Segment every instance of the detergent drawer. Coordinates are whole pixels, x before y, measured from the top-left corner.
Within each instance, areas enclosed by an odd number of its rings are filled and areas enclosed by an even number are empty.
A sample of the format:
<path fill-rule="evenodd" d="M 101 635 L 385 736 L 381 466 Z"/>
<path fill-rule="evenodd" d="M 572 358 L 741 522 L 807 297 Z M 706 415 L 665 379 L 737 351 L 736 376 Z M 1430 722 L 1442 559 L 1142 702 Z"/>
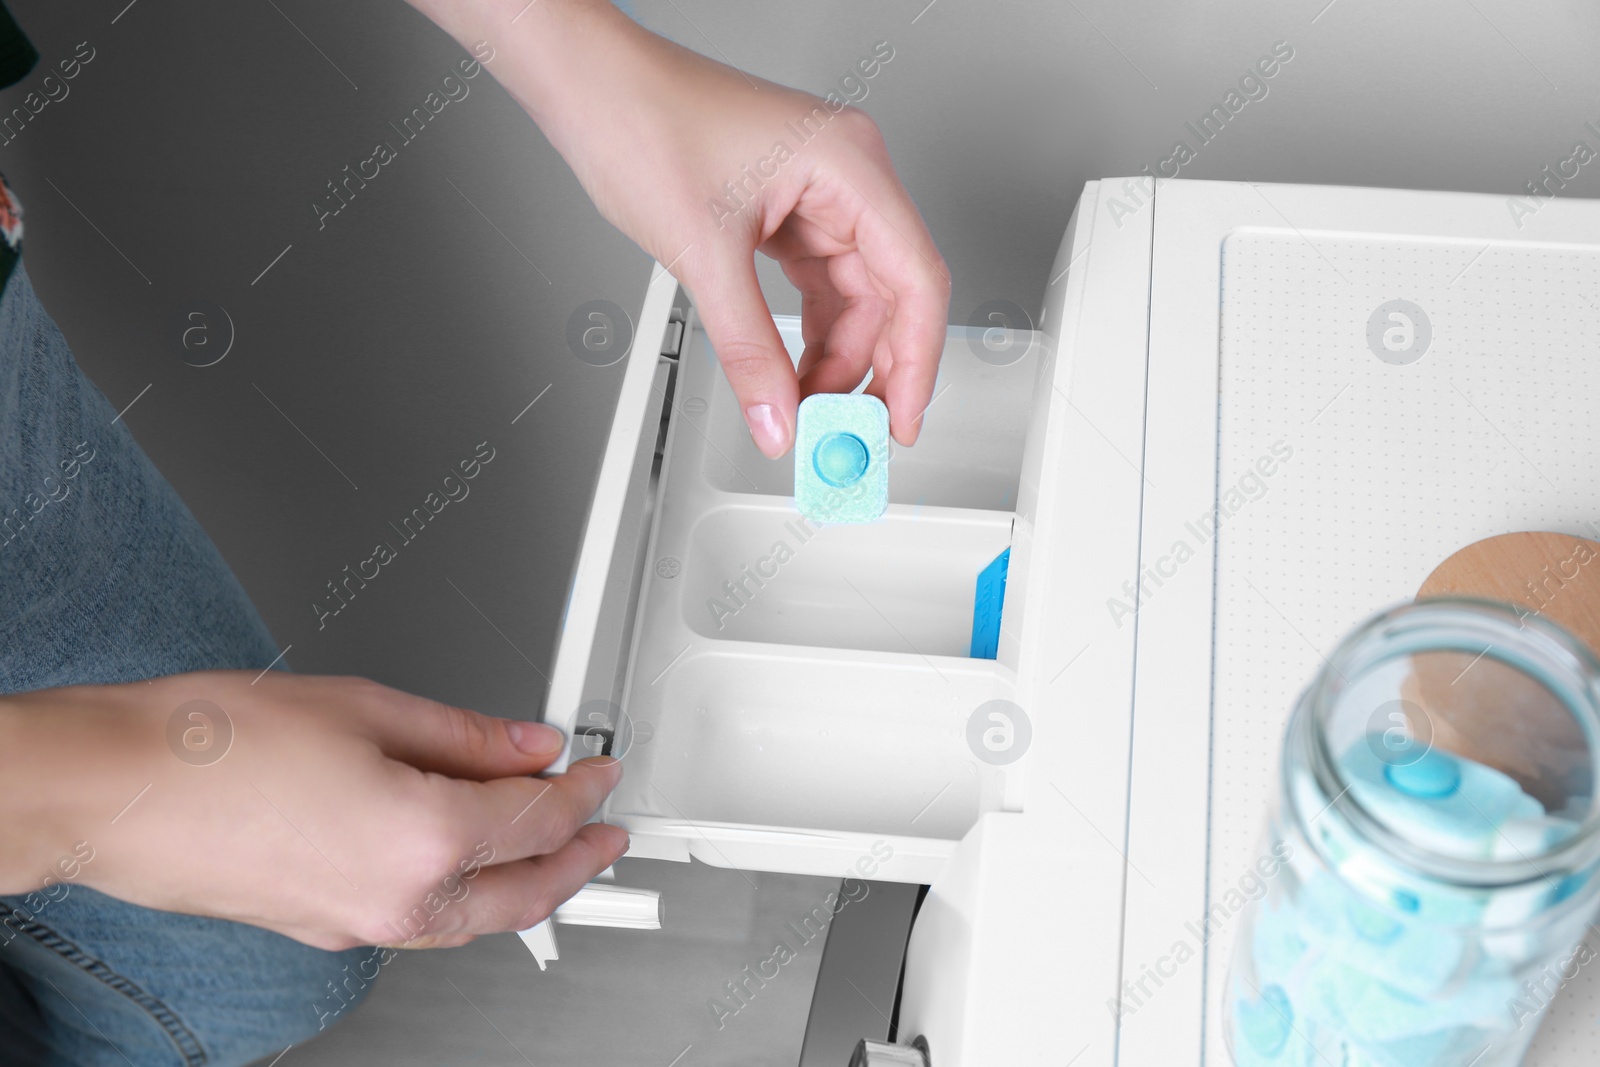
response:
<path fill-rule="evenodd" d="M 1041 334 L 951 328 L 922 436 L 914 448 L 891 446 L 889 508 L 881 520 L 861 525 L 812 524 L 793 507 L 793 456 L 770 461 L 756 449 L 696 311 L 669 275 L 658 271 L 647 294 L 582 547 L 544 716 L 586 744 L 614 746 L 628 768 L 604 815 L 633 835 L 632 855 L 797 873 L 839 873 L 861 857 L 873 858 L 875 878 L 929 882 L 980 815 L 1016 805 L 1030 726 L 1012 720 L 1016 643 L 1003 640 L 998 659 L 970 657 L 978 574 L 1011 547 L 1031 421 L 1047 363 Z M 802 351 L 798 318 L 775 319 L 792 359 Z"/>

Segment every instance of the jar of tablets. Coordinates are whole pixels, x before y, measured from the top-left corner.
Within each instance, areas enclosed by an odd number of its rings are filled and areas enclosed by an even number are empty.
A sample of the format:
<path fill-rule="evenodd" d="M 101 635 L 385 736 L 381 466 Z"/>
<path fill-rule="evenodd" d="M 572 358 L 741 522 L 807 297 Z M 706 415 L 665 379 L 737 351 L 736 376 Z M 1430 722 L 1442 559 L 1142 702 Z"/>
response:
<path fill-rule="evenodd" d="M 1600 664 L 1581 641 L 1535 614 L 1482 600 L 1439 599 L 1406 604 L 1371 619 L 1343 641 L 1299 700 L 1287 729 L 1267 845 L 1284 861 L 1240 925 L 1224 993 L 1225 1034 L 1237 1067 L 1337 1064 L 1341 1067 L 1498 1067 L 1520 1063 L 1550 1002 L 1586 966 L 1600 966 L 1600 937 L 1588 928 L 1600 899 Z"/>

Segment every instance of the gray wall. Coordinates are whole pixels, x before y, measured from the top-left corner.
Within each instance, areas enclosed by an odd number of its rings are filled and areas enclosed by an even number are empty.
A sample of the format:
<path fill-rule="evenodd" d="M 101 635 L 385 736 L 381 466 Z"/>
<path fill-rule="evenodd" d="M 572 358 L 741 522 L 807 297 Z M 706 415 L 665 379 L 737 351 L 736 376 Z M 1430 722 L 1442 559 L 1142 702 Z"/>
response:
<path fill-rule="evenodd" d="M 119 409 L 150 385 L 125 419 L 222 548 L 299 671 L 354 673 L 484 710 L 518 715 L 538 709 L 560 602 L 621 367 L 593 369 L 568 355 L 563 340 L 567 311 L 591 297 L 636 305 L 649 269 L 645 257 L 595 215 L 564 165 L 500 88 L 483 75 L 321 230 L 311 205 L 345 166 L 359 161 L 450 72 L 463 51 L 402 3 L 278 4 L 141 3 L 110 24 L 122 4 L 14 6 L 48 65 L 87 39 L 96 56 L 0 155 L 27 212 L 26 265 L 89 374 Z M 320 626 L 311 605 L 343 568 L 370 555 L 374 544 L 485 439 L 496 459 L 350 606 Z M 223 307 L 236 326 L 233 350 L 215 367 L 191 368 L 180 345 L 184 312 L 205 302 Z M 513 426 L 511 420 L 548 385 L 550 391 Z"/>
<path fill-rule="evenodd" d="M 539 705 L 571 562 L 621 370 L 579 363 L 563 342 L 568 313 L 592 298 L 636 308 L 648 273 L 646 258 L 598 217 L 558 157 L 511 100 L 484 76 L 320 231 L 311 204 L 448 73 L 463 52 L 398 0 L 246 0 L 232 5 L 183 0 L 13 1 L 48 66 L 88 40 L 96 55 L 0 155 L 0 164 L 27 207 L 27 268 L 87 370 L 119 409 L 148 386 L 126 420 L 217 541 L 300 671 L 352 673 L 494 713 L 531 715 Z M 992 297 L 1037 307 L 1055 247 L 1082 181 L 1154 166 L 1277 40 L 1288 41 L 1295 56 L 1187 167 L 1182 176 L 1514 192 L 1600 125 L 1600 8 L 1577 0 L 1250 0 L 1241 3 L 977 2 L 970 0 L 797 4 L 638 0 L 640 20 L 686 45 L 776 80 L 825 92 L 881 39 L 896 49 L 864 98 L 955 275 L 953 320 Z M 497 455 L 471 488 L 339 615 L 319 629 L 312 602 L 484 439 Z M 415 1010 L 380 1016 L 415 1021 L 418 1062 L 431 1062 L 458 1037 L 430 1006 L 443 964 L 417 963 L 379 995 L 417 997 Z M 180 316 L 207 303 L 226 308 L 237 334 L 229 356 L 204 370 L 184 364 Z M 668 971 L 621 964 L 608 983 L 625 995 L 648 996 Z M 598 1001 L 588 1026 L 566 1014 L 559 1030 L 583 1036 L 615 1015 Z M 774 309 L 796 311 L 795 295 L 767 269 Z M 435 955 L 463 974 L 492 949 Z M 1562 195 L 1600 195 L 1597 163 Z M 703 872 L 706 894 L 732 885 L 722 872 Z M 7 111 L 44 70 L 0 99 Z"/>
<path fill-rule="evenodd" d="M 590 298 L 636 307 L 649 268 L 643 256 L 598 217 L 559 158 L 500 88 L 482 76 L 320 231 L 311 203 L 434 87 L 463 52 L 396 0 L 219 4 L 108 0 L 87 4 L 13 3 L 49 66 L 87 39 L 96 57 L 0 154 L 0 163 L 28 209 L 28 269 L 88 371 L 119 408 L 150 384 L 126 420 L 220 544 L 300 671 L 352 672 L 494 712 L 529 713 L 538 706 L 572 554 L 621 369 L 584 366 L 564 346 L 566 316 Z M 1600 122 L 1600 9 L 1578 1 L 1442 0 L 1401 5 L 1360 0 L 1220 4 L 1000 3 L 757 4 L 639 0 L 639 18 L 682 43 L 774 79 L 825 93 L 880 39 L 896 49 L 864 97 L 954 273 L 953 320 L 992 297 L 1037 307 L 1055 245 L 1083 180 L 1156 166 L 1204 113 L 1279 39 L 1296 54 L 1181 175 L 1513 192 Z M 487 438 L 498 454 L 465 501 L 451 507 L 344 611 L 320 628 L 311 603 L 432 488 L 450 465 Z M 187 367 L 179 341 L 184 311 L 208 303 L 224 307 L 237 327 L 233 351 L 216 367 Z M 792 290 L 766 269 L 775 310 L 796 311 Z M 1600 193 L 1600 166 L 1589 166 L 1565 193 Z M 514 425 L 510 420 L 548 384 L 549 392 Z M 43 69 L 1 103 L 38 84 Z"/>

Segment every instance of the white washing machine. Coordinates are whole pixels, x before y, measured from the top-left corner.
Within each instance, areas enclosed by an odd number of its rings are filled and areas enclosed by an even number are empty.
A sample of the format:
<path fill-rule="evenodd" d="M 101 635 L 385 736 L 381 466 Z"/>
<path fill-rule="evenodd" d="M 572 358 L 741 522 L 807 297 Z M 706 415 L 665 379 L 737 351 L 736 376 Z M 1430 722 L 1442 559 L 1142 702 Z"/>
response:
<path fill-rule="evenodd" d="M 793 510 L 791 464 L 756 452 L 691 304 L 658 266 L 643 304 L 568 604 L 544 718 L 574 736 L 626 746 L 627 775 L 603 815 L 632 833 L 632 856 L 927 885 L 908 940 L 894 1031 L 900 1050 L 868 1060 L 950 1067 L 1228 1064 L 1217 1011 L 1234 929 L 1201 919 L 1250 866 L 1275 778 L 1277 749 L 1291 703 L 1341 636 L 1372 612 L 1410 597 L 1433 566 L 1459 547 L 1489 535 L 1531 528 L 1600 536 L 1600 203 L 1462 194 L 1138 179 L 1089 182 L 1070 221 L 1035 322 L 952 328 L 922 440 L 892 454 L 888 514 L 871 525 L 815 527 Z M 1529 1063 L 1575 1065 L 1600 1057 L 1600 979 L 1587 969 L 1558 998 Z M 970 657 L 978 573 L 1011 550 L 996 658 Z M 524 935 L 544 961 L 555 955 L 548 924 Z M 778 319 L 792 356 L 800 355 L 798 320 Z"/>

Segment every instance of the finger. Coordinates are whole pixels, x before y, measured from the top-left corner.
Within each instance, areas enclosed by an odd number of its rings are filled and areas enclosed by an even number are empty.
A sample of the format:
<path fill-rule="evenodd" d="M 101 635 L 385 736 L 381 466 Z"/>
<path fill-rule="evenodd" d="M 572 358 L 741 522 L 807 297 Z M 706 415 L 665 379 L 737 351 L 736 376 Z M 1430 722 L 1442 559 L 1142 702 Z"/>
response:
<path fill-rule="evenodd" d="M 492 842 L 496 855 L 509 861 L 553 853 L 563 846 L 583 824 L 593 816 L 623 775 L 620 761 L 610 757 L 595 757 L 573 762 L 566 773 L 544 778 L 509 778 L 483 783 L 466 783 L 465 797 L 456 809 L 457 824 L 468 839 Z"/>
<path fill-rule="evenodd" d="M 526 929 L 549 917 L 553 911 L 626 853 L 629 841 L 626 831 L 602 822 L 583 825 L 560 849 L 539 857 L 498 864 L 481 869 L 473 879 L 462 883 L 469 887 L 467 895 L 440 911 L 421 937 L 405 943 L 410 948 L 455 945 L 480 934 Z"/>
<path fill-rule="evenodd" d="M 882 331 L 878 337 L 872 360 L 874 373 L 863 392 L 874 396 L 887 404 L 886 392 L 892 364 L 892 359 L 887 331 Z"/>
<path fill-rule="evenodd" d="M 878 293 L 859 255 L 851 249 L 782 261 L 782 270 L 800 292 L 800 332 L 807 343 L 798 368 L 802 398 L 823 392 L 852 392 L 872 368 L 872 354 L 888 317 L 888 303 Z"/>
<path fill-rule="evenodd" d="M 785 275 L 801 294 L 801 330 L 804 348 L 797 366 L 797 373 L 802 383 L 810 368 L 825 356 L 828 335 L 844 305 L 842 298 L 829 279 L 826 260 L 821 257 L 806 255 L 791 256 L 771 249 L 775 242 L 769 241 L 761 249 L 778 262 Z"/>
<path fill-rule="evenodd" d="M 892 323 L 889 338 L 895 354 L 880 396 L 890 411 L 891 433 L 896 441 L 907 447 L 914 445 L 922 429 L 926 412 L 931 403 L 937 376 L 937 354 L 930 360 L 916 358 L 908 363 L 899 355 L 910 342 L 896 340 L 901 332 Z"/>
<path fill-rule="evenodd" d="M 892 294 L 894 308 L 888 331 L 892 360 L 884 392 L 891 416 L 891 433 L 903 445 L 913 444 L 921 428 L 921 416 L 930 401 L 945 336 L 950 287 L 949 274 L 922 219 L 887 163 L 879 170 L 850 183 L 864 203 L 856 227 L 856 244 L 871 276 Z"/>
<path fill-rule="evenodd" d="M 475 940 L 478 935 L 462 933 L 446 935 L 423 934 L 403 942 L 385 944 L 380 947 L 404 950 L 419 950 L 460 947 Z"/>
<path fill-rule="evenodd" d="M 890 306 L 874 288 L 859 253 L 850 252 L 829 259 L 829 279 L 841 296 L 842 306 L 828 333 L 824 355 L 808 367 L 803 368 L 800 384 L 802 395 L 827 392 L 850 392 L 860 384 L 874 366 L 874 354 L 889 318 Z"/>
<path fill-rule="evenodd" d="M 806 344 L 798 368 L 801 397 L 821 392 L 852 392 L 869 371 L 876 338 L 883 330 L 889 305 L 871 278 L 853 245 L 841 240 L 822 225 L 798 212 L 792 213 L 759 250 L 779 262 L 787 277 L 802 293 L 802 336 Z M 834 220 L 848 231 L 852 224 L 847 220 Z"/>
<path fill-rule="evenodd" d="M 786 276 L 801 294 L 801 332 L 805 347 L 796 369 L 801 377 L 825 354 L 827 338 L 845 302 L 829 275 L 829 258 L 850 249 L 796 210 L 790 213 L 775 232 L 758 247 L 759 251 L 778 263 Z"/>
<path fill-rule="evenodd" d="M 769 458 L 777 459 L 787 452 L 792 442 L 798 390 L 794 365 L 783 345 L 760 288 L 751 250 L 723 241 L 722 246 L 686 269 L 683 281 L 691 289 L 702 322 L 734 392 L 757 447 Z"/>
<path fill-rule="evenodd" d="M 564 738 L 560 731 L 544 724 L 496 718 L 381 686 L 372 696 L 355 701 L 369 728 L 369 734 L 386 756 L 426 771 L 479 782 L 537 773 L 550 764 L 561 750 Z"/>

